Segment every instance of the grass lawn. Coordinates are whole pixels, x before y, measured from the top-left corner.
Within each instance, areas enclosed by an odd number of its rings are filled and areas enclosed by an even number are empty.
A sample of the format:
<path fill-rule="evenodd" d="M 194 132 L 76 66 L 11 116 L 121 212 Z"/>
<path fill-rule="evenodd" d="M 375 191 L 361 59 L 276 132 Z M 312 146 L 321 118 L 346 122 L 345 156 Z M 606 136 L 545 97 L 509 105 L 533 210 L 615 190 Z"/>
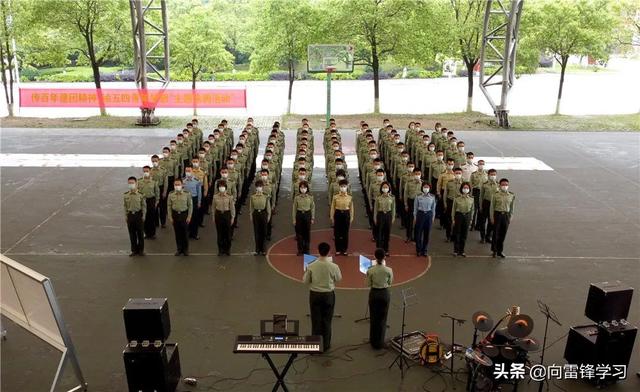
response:
<path fill-rule="evenodd" d="M 640 131 L 640 114 L 573 116 L 565 115 L 517 116 L 511 116 L 512 130 L 568 131 Z M 455 130 L 501 130 L 495 124 L 495 118 L 475 111 L 470 113 L 452 113 L 421 115 L 376 114 L 338 115 L 334 116 L 342 128 L 358 128 L 360 120 L 365 120 L 373 128 L 380 127 L 384 118 L 389 118 L 396 127 L 405 129 L 410 121 L 420 121 L 425 129 L 431 129 L 434 123 L 439 121 L 448 128 Z M 85 118 L 57 118 L 5 117 L 0 119 L 0 127 L 57 128 L 135 128 L 136 117 L 93 116 Z M 297 128 L 302 118 L 306 117 L 319 129 L 324 122 L 325 117 L 321 115 L 296 115 L 283 116 L 282 123 L 284 128 Z M 161 117 L 160 128 L 180 128 L 193 117 Z M 200 123 L 206 128 L 215 126 L 222 117 L 200 116 Z"/>

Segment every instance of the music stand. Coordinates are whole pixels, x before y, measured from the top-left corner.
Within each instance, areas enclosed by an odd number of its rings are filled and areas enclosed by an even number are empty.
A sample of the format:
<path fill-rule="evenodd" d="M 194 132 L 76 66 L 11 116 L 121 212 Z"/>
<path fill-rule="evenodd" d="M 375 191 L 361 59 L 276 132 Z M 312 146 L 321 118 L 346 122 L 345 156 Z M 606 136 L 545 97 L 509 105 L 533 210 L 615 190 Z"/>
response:
<path fill-rule="evenodd" d="M 400 350 L 398 354 L 388 368 L 392 368 L 396 363 L 400 369 L 401 373 L 401 378 L 404 379 L 405 366 L 407 369 L 411 366 L 408 361 L 404 354 L 405 326 L 406 308 L 418 304 L 417 295 L 412 288 L 408 288 L 401 291 L 402 295 L 402 322 L 401 327 Z"/>
<path fill-rule="evenodd" d="M 544 335 L 541 353 L 540 358 L 540 364 L 544 367 L 544 358 L 546 346 L 547 337 L 549 322 L 550 319 L 559 326 L 562 326 L 557 316 L 550 308 L 547 304 L 538 299 L 537 301 L 540 312 L 546 317 Z M 541 392 L 543 388 L 543 384 L 547 381 L 547 390 L 548 388 L 548 381 L 544 380 L 540 380 L 539 385 L 538 392 Z"/>
<path fill-rule="evenodd" d="M 364 256 L 360 255 L 359 258 L 359 271 L 366 276 L 368 268 L 372 267 L 372 261 Z M 367 304 L 364 317 L 354 320 L 356 321 L 353 322 L 358 323 L 362 321 L 370 320 L 370 316 L 368 314 L 369 309 L 368 302 Z"/>
<path fill-rule="evenodd" d="M 456 388 L 455 383 L 455 375 L 456 373 L 454 369 L 454 355 L 456 351 L 455 334 L 455 327 L 456 323 L 461 326 L 466 320 L 456 318 L 444 312 L 440 317 L 445 318 L 449 318 L 451 321 L 451 332 L 452 330 L 451 337 L 452 341 L 451 346 L 451 350 L 450 367 L 449 372 L 451 376 L 452 387 L 455 391 Z"/>

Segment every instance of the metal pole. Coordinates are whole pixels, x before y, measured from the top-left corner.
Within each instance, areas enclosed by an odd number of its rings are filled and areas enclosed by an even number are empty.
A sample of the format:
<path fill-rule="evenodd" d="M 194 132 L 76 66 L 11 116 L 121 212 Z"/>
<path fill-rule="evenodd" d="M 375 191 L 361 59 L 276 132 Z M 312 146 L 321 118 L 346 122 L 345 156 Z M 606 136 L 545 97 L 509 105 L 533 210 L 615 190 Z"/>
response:
<path fill-rule="evenodd" d="M 326 120 L 326 128 L 329 128 L 329 123 L 331 116 L 331 71 L 327 71 L 327 99 Z"/>

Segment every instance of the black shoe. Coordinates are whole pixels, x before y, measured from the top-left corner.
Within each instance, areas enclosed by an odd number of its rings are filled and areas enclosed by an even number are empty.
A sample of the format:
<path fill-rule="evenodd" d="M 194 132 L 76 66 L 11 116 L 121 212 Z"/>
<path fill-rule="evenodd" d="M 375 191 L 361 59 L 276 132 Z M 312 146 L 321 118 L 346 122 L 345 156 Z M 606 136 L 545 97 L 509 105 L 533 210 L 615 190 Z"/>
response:
<path fill-rule="evenodd" d="M 301 256 L 304 254 L 300 252 L 298 252 L 297 251 L 296 256 Z"/>
<path fill-rule="evenodd" d="M 257 251 L 255 251 L 254 253 L 253 251 L 253 256 L 259 256 L 261 253 Z"/>
<path fill-rule="evenodd" d="M 223 256 L 224 254 L 225 253 L 219 252 L 218 252 L 217 256 Z"/>
<path fill-rule="evenodd" d="M 206 226 L 203 224 L 199 224 L 200 229 L 201 228 L 204 228 Z"/>
<path fill-rule="evenodd" d="M 271 241 L 271 237 L 269 236 L 264 239 L 267 241 Z"/>
<path fill-rule="evenodd" d="M 452 253 L 453 257 L 457 257 L 458 255 L 458 253 L 454 252 Z"/>
<path fill-rule="evenodd" d="M 189 256 L 189 252 L 187 251 L 183 251 L 182 254 L 184 256 Z"/>
<path fill-rule="evenodd" d="M 174 256 L 180 256 L 182 253 L 183 252 L 177 251 L 174 253 Z"/>
<path fill-rule="evenodd" d="M 486 240 L 482 239 L 478 242 L 482 244 L 483 243 L 485 243 L 485 241 Z"/>
<path fill-rule="evenodd" d="M 266 256 L 266 252 L 262 251 L 264 252 L 261 252 L 262 257 L 263 256 Z"/>
<path fill-rule="evenodd" d="M 166 224 L 163 224 L 159 227 L 163 228 L 166 228 Z"/>
<path fill-rule="evenodd" d="M 228 256 L 230 256 L 230 252 L 228 251 L 224 253 Z"/>
<path fill-rule="evenodd" d="M 146 253 L 144 252 L 140 252 L 136 254 L 139 256 L 146 256 Z"/>
<path fill-rule="evenodd" d="M 492 252 L 492 257 L 495 258 L 496 258 L 496 252 Z"/>
<path fill-rule="evenodd" d="M 452 241 L 448 238 L 446 238 L 445 241 L 446 243 L 450 243 Z"/>
<path fill-rule="evenodd" d="M 506 254 L 505 256 L 501 251 L 499 254 L 498 252 L 498 256 L 502 258 L 506 258 Z"/>
<path fill-rule="evenodd" d="M 131 252 L 129 255 L 129 257 L 133 257 L 138 253 L 134 252 Z"/>

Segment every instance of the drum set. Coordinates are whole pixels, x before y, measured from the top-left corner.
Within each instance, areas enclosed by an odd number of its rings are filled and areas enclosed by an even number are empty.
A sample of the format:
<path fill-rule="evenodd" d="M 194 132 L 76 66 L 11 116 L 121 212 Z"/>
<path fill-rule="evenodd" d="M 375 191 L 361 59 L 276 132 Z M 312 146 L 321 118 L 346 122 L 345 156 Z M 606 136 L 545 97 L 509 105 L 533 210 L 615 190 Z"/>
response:
<path fill-rule="evenodd" d="M 529 336 L 533 330 L 534 324 L 530 316 L 521 313 L 519 306 L 512 306 L 502 318 L 496 324 L 487 312 L 481 311 L 475 312 L 472 317 L 474 328 L 473 345 L 465 350 L 465 356 L 468 369 L 467 390 L 477 392 L 488 392 L 498 390 L 500 384 L 513 384 L 513 391 L 517 391 L 518 383 L 528 374 L 525 370 L 530 368 L 529 353 L 538 351 L 542 348 L 537 339 Z M 486 333 L 485 338 L 478 342 L 478 332 Z M 506 321 L 506 326 L 502 326 Z"/>

